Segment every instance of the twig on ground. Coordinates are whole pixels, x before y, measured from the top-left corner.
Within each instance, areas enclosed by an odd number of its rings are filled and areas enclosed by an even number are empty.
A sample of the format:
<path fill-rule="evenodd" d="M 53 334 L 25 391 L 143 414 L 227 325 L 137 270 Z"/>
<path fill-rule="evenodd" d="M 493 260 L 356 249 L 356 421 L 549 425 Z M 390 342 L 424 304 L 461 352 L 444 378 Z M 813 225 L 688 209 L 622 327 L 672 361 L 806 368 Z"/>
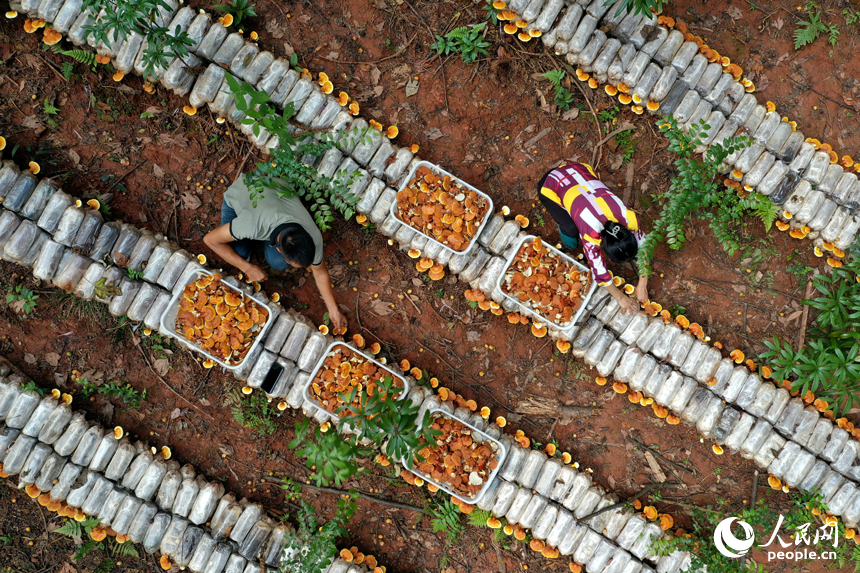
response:
<path fill-rule="evenodd" d="M 626 439 L 631 442 L 655 455 L 671 466 L 677 469 L 688 473 L 694 476 L 698 475 L 695 468 L 691 469 L 666 458 L 662 453 L 655 449 L 634 438 L 627 436 Z"/>
<path fill-rule="evenodd" d="M 443 90 L 446 108 L 446 112 L 450 112 L 447 90 L 447 83 L 444 68 L 444 61 L 440 52 L 437 56 L 440 63 L 440 67 L 443 83 Z M 423 25 L 430 36 L 431 40 L 435 40 L 435 37 L 427 24 L 425 19 L 420 16 L 420 15 L 410 2 L 403 0 L 403 1 L 412 11 Z"/>
<path fill-rule="evenodd" d="M 127 176 L 148 161 L 148 159 L 145 159 L 119 177 L 105 192 L 106 193 L 110 191 L 118 184 Z"/>
<path fill-rule="evenodd" d="M 791 77 L 790 75 L 787 75 L 788 79 L 803 89 L 809 90 L 826 99 L 856 114 L 858 111 L 856 107 L 850 106 L 831 97 L 817 90 L 811 86 L 807 84 L 799 82 Z"/>
<path fill-rule="evenodd" d="M 423 508 L 379 498 L 358 492 L 359 498 L 373 502 L 401 509 L 409 510 L 424 514 L 429 515 Z M 301 487 L 313 490 L 340 496 L 348 496 L 350 492 L 343 490 L 304 483 L 294 480 L 293 482 Z M 260 481 L 273 484 L 281 484 L 283 480 L 278 480 L 267 476 L 263 476 Z"/>
<path fill-rule="evenodd" d="M 803 349 L 805 342 L 809 311 L 809 304 L 804 305 L 799 332 L 799 336 L 797 346 L 797 351 L 799 352 Z M 813 279 L 810 279 L 807 284 L 804 294 L 804 300 L 808 299 L 813 295 L 814 283 Z"/>
<path fill-rule="evenodd" d="M 213 417 L 201 409 L 191 401 L 184 397 L 173 389 L 154 369 L 145 353 L 141 347 L 137 346 L 147 365 L 152 372 L 163 385 L 167 388 L 176 396 L 209 419 L 214 421 Z"/>
<path fill-rule="evenodd" d="M 661 485 L 667 485 L 665 484 L 659 484 L 649 483 L 642 488 L 639 492 L 629 499 L 615 503 L 593 512 L 585 516 L 578 521 L 585 522 L 589 519 L 608 511 L 624 506 L 633 502 L 651 491 Z"/>

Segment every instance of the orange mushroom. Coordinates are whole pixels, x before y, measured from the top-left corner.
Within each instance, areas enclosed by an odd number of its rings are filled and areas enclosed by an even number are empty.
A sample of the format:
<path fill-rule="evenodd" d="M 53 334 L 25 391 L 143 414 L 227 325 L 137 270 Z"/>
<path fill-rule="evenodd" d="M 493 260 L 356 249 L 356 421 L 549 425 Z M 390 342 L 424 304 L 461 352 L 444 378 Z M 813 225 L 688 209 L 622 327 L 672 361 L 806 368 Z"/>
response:
<path fill-rule="evenodd" d="M 539 552 L 543 549 L 545 545 L 544 542 L 538 539 L 535 538 L 530 541 L 529 547 L 534 551 Z"/>
<path fill-rule="evenodd" d="M 397 137 L 399 133 L 397 126 L 391 125 L 393 126 L 389 126 L 386 130 L 386 135 L 389 139 L 393 139 Z"/>
<path fill-rule="evenodd" d="M 643 510 L 643 515 L 649 520 L 656 520 L 658 516 L 658 512 L 654 506 L 646 506 Z"/>
<path fill-rule="evenodd" d="M 349 113 L 354 116 L 358 116 L 360 109 L 358 102 L 354 101 L 349 104 Z"/>
<path fill-rule="evenodd" d="M 561 339 L 556 340 L 556 346 L 559 352 L 563 354 L 568 353 L 571 347 L 571 342 Z"/>
<path fill-rule="evenodd" d="M 671 528 L 674 524 L 673 518 L 667 514 L 659 514 L 659 518 L 660 524 L 661 529 L 665 531 Z"/>
<path fill-rule="evenodd" d="M 505 427 L 507 422 L 505 418 L 502 416 L 500 416 L 496 418 L 496 425 L 501 428 Z"/>
<path fill-rule="evenodd" d="M 599 376 L 595 378 L 595 383 L 600 386 L 603 386 L 607 384 L 607 380 L 605 377 Z"/>
<path fill-rule="evenodd" d="M 672 425 L 678 425 L 680 422 L 680 418 L 673 414 L 671 414 L 666 417 L 666 420 L 667 424 Z"/>
<path fill-rule="evenodd" d="M 500 520 L 495 517 L 492 516 L 487 519 L 487 526 L 492 529 L 497 529 L 501 528 L 502 525 Z"/>
<path fill-rule="evenodd" d="M 632 98 L 629 94 L 625 93 L 621 93 L 618 97 L 619 97 L 619 102 L 623 104 L 623 105 L 627 105 L 631 103 L 632 102 Z"/>
<path fill-rule="evenodd" d="M 683 315 L 680 314 L 676 316 L 675 321 L 678 325 L 685 329 L 689 327 L 691 323 L 690 322 L 688 318 Z"/>
<path fill-rule="evenodd" d="M 544 449 L 545 453 L 551 457 L 554 456 L 557 450 L 555 444 L 551 443 L 547 443 Z"/>
<path fill-rule="evenodd" d="M 546 326 L 539 325 L 538 323 L 533 323 L 531 328 L 531 332 L 535 337 L 539 338 L 543 338 L 547 334 L 548 330 Z"/>
<path fill-rule="evenodd" d="M 789 224 L 783 221 L 779 220 L 778 219 L 775 223 L 776 227 L 781 231 L 785 231 L 789 229 L 790 228 Z"/>
<path fill-rule="evenodd" d="M 730 354 L 730 358 L 737 364 L 741 364 L 745 360 L 745 356 L 743 352 L 738 349 L 734 349 Z"/>
<path fill-rule="evenodd" d="M 98 527 L 90 531 L 90 536 L 94 541 L 99 542 L 104 540 L 107 535 L 107 531 L 104 528 Z"/>
<path fill-rule="evenodd" d="M 617 393 L 622 394 L 627 392 L 628 388 L 626 384 L 619 382 L 615 382 L 613 385 L 613 390 Z"/>
<path fill-rule="evenodd" d="M 724 453 L 724 449 L 719 445 L 715 444 L 712 447 L 712 449 L 713 453 L 717 455 L 721 455 Z"/>

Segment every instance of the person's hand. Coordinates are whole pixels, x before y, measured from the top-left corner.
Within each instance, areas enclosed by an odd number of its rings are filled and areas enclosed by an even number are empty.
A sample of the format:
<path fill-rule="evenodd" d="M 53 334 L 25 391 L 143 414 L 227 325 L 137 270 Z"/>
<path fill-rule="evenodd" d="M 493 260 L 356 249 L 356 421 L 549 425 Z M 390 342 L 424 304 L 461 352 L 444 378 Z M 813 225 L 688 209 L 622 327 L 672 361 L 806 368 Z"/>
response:
<path fill-rule="evenodd" d="M 255 282 L 264 282 L 267 278 L 266 272 L 256 265 L 250 263 L 244 273 L 247 280 Z"/>
<path fill-rule="evenodd" d="M 345 316 L 337 307 L 333 309 L 329 309 L 329 317 L 333 326 L 336 328 L 345 328 L 348 326 L 348 322 Z"/>
<path fill-rule="evenodd" d="M 636 288 L 635 295 L 636 293 L 636 298 L 643 306 L 648 302 L 649 298 L 647 287 L 647 283 L 641 280 L 640 280 Z"/>
<path fill-rule="evenodd" d="M 624 314 L 629 315 L 635 314 L 639 309 L 637 304 L 630 298 L 626 296 L 623 296 L 619 299 L 617 299 L 621 310 Z"/>

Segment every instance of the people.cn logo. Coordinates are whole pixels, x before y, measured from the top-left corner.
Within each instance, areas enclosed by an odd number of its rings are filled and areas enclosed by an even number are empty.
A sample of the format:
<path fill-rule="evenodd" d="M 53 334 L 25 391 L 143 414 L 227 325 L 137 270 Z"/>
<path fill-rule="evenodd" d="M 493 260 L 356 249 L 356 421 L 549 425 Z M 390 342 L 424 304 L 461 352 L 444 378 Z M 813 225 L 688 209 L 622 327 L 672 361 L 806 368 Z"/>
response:
<path fill-rule="evenodd" d="M 720 522 L 714 530 L 714 542 L 719 552 L 723 555 L 730 558 L 737 558 L 746 555 L 755 541 L 753 528 L 748 523 L 739 520 L 735 517 L 730 517 Z M 732 532 L 732 525 L 735 521 L 741 527 L 746 538 L 742 539 L 736 538 Z"/>

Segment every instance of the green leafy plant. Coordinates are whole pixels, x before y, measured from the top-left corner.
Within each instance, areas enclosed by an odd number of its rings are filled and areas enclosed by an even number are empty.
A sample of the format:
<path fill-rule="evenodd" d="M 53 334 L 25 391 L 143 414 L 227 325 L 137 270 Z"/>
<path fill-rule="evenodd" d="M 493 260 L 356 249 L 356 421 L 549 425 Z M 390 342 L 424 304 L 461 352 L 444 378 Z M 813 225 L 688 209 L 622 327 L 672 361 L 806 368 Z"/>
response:
<path fill-rule="evenodd" d="M 432 516 L 431 519 L 432 528 L 434 533 L 441 532 L 446 532 L 446 544 L 450 545 L 462 535 L 464 528 L 462 517 L 459 507 L 452 503 L 447 496 L 440 501 L 427 508 Z"/>
<path fill-rule="evenodd" d="M 555 69 L 542 74 L 543 77 L 550 81 L 554 89 L 554 101 L 558 107 L 565 110 L 569 110 L 574 100 L 573 94 L 565 87 L 562 84 L 566 74 L 563 70 Z"/>
<path fill-rule="evenodd" d="M 61 64 L 61 72 L 64 78 L 68 81 L 70 81 L 74 70 L 74 65 L 72 62 L 64 61 Z"/>
<path fill-rule="evenodd" d="M 22 391 L 25 392 L 31 391 L 35 392 L 40 395 L 43 395 L 47 393 L 47 390 L 38 386 L 31 380 L 22 385 Z"/>
<path fill-rule="evenodd" d="M 111 45 L 124 41 L 133 32 L 144 37 L 146 45 L 141 58 L 145 68 L 144 78 L 155 79 L 157 69 L 166 69 L 174 57 L 185 58 L 188 54 L 188 47 L 194 43 L 189 35 L 178 26 L 173 31 L 168 28 L 169 22 L 165 22 L 162 13 L 173 13 L 171 6 L 164 0 L 83 0 L 83 8 L 100 16 L 84 27 L 87 37 L 92 36 L 96 42 Z"/>
<path fill-rule="evenodd" d="M 486 13 L 485 17 L 488 21 L 492 22 L 493 26 L 497 26 L 499 22 L 498 15 L 503 9 L 498 9 L 493 6 L 493 1 L 489 0 L 482 8 Z"/>
<path fill-rule="evenodd" d="M 794 48 L 797 50 L 811 43 L 823 33 L 828 33 L 828 43 L 832 46 L 836 45 L 840 32 L 836 26 L 832 23 L 826 24 L 821 21 L 821 10 L 811 11 L 818 7 L 808 3 L 806 9 L 809 19 L 808 21 L 801 20 L 797 23 L 801 26 L 794 31 Z"/>
<path fill-rule="evenodd" d="M 640 14 L 644 16 L 651 16 L 652 13 L 661 13 L 665 0 L 607 0 L 603 6 L 613 6 L 617 4 L 616 15 L 623 13 L 621 12 Z"/>
<path fill-rule="evenodd" d="M 269 403 L 264 393 L 260 392 L 253 393 L 247 397 L 242 394 L 240 388 L 235 388 L 225 396 L 225 402 L 231 409 L 232 416 L 239 424 L 254 431 L 263 436 L 271 435 L 277 430 L 277 424 L 273 418 L 277 413 L 276 407 Z"/>
<path fill-rule="evenodd" d="M 217 4 L 212 6 L 212 8 L 232 15 L 234 19 L 232 24 L 238 28 L 245 19 L 258 16 L 253 5 L 250 4 L 249 0 L 233 0 L 231 4 Z"/>
<path fill-rule="evenodd" d="M 317 520 L 315 508 L 305 500 L 298 498 L 302 488 L 294 483 L 292 479 L 287 479 L 282 486 L 288 500 L 298 500 L 300 508 L 297 514 L 298 527 L 296 531 L 287 535 L 285 554 L 291 556 L 282 562 L 280 573 L 320 573 L 330 565 L 332 559 L 337 553 L 336 540 L 348 534 L 346 528 L 357 507 L 358 491 L 350 490 L 347 499 L 339 498 L 334 516 L 321 526 Z"/>
<path fill-rule="evenodd" d="M 78 546 L 75 554 L 72 558 L 73 561 L 79 561 L 95 548 L 101 544 L 90 537 L 90 533 L 98 526 L 100 519 L 89 517 L 80 523 L 71 519 L 67 519 L 64 525 L 54 530 L 55 533 L 69 537 L 75 540 Z"/>
<path fill-rule="evenodd" d="M 46 97 L 43 104 L 43 110 L 46 115 L 56 115 L 59 113 L 59 109 L 50 103 L 50 98 Z"/>
<path fill-rule="evenodd" d="M 671 250 L 680 250 L 686 242 L 685 224 L 690 216 L 709 222 L 709 226 L 721 246 L 732 256 L 741 246 L 735 228 L 746 216 L 754 216 L 761 220 L 767 230 L 776 218 L 778 207 L 760 193 L 735 192 L 732 188 L 724 186 L 720 174 L 720 166 L 729 155 L 750 145 L 747 137 L 731 137 L 718 144 L 711 144 L 701 160 L 694 156 L 694 151 L 703 141 L 710 126 L 704 122 L 691 126 L 688 133 L 682 132 L 673 116 L 657 121 L 660 131 L 670 140 L 668 149 L 679 156 L 674 163 L 679 173 L 672 180 L 667 191 L 662 197 L 663 204 L 661 213 L 639 249 L 638 258 L 640 272 L 651 273 L 650 263 L 657 245 L 665 241 Z"/>
<path fill-rule="evenodd" d="M 97 387 L 97 392 L 111 398 L 118 398 L 131 409 L 139 408 L 142 403 L 146 398 L 147 391 L 145 389 L 138 391 L 129 383 L 123 384 L 119 381 L 115 380 Z"/>
<path fill-rule="evenodd" d="M 598 112 L 598 120 L 601 122 L 614 122 L 620 114 L 620 108 L 616 105 L 612 106 Z"/>
<path fill-rule="evenodd" d="M 809 390 L 819 398 L 828 402 L 835 412 L 844 414 L 860 401 L 860 313 L 860 283 L 856 278 L 860 272 L 860 263 L 853 259 L 833 271 L 832 275 L 816 274 L 812 282 L 819 296 L 802 302 L 818 312 L 807 333 L 808 345 L 799 351 L 795 350 L 790 342 L 782 340 L 778 336 L 764 342 L 768 349 L 759 356 L 759 361 L 772 367 L 774 371 L 773 377 L 778 380 L 787 379 L 792 383 L 792 388 L 804 396 Z M 856 242 L 854 248 L 860 247 Z"/>
<path fill-rule="evenodd" d="M 135 280 L 143 280 L 143 271 L 139 269 L 128 268 L 126 272 L 126 276 L 130 279 Z"/>
<path fill-rule="evenodd" d="M 622 164 L 626 164 L 630 162 L 636 150 L 636 143 L 632 137 L 634 132 L 632 129 L 617 133 L 615 136 L 615 140 L 617 143 L 617 148 L 620 152 L 622 156 Z"/>
<path fill-rule="evenodd" d="M 288 444 L 288 448 L 296 450 L 296 454 L 305 457 L 307 467 L 316 470 L 311 479 L 318 485 L 325 485 L 334 484 L 338 486 L 354 476 L 364 471 L 358 464 L 358 459 L 372 455 L 372 450 L 360 446 L 353 440 L 345 439 L 332 429 L 324 433 L 318 425 L 310 432 L 309 427 L 309 418 L 297 422 L 295 428 L 295 439 Z"/>
<path fill-rule="evenodd" d="M 264 196 L 265 189 L 274 189 L 280 197 L 301 196 L 308 205 L 316 223 L 323 232 L 329 230 L 334 219 L 334 209 L 347 219 L 354 215 L 354 207 L 359 198 L 350 193 L 349 188 L 358 175 L 357 171 L 349 175 L 342 171 L 331 178 L 320 175 L 318 171 L 301 160 L 306 156 L 319 157 L 336 145 L 353 145 L 357 142 L 369 142 L 368 138 L 383 137 L 378 131 L 371 129 L 354 129 L 333 134 L 318 130 L 314 131 L 293 121 L 293 105 L 289 103 L 280 114 L 265 91 L 256 90 L 246 82 L 240 82 L 228 73 L 226 79 L 236 97 L 236 108 L 247 115 L 242 124 L 251 125 L 256 136 L 264 129 L 279 139 L 279 146 L 273 150 L 269 161 L 256 164 L 256 169 L 245 175 L 244 181 L 256 206 L 256 201 Z M 292 134 L 297 126 L 299 129 L 297 135 Z"/>
<path fill-rule="evenodd" d="M 360 397 L 358 406 L 353 404 L 358 389 L 354 388 L 349 395 L 340 395 L 344 403 L 335 413 L 344 414 L 340 421 L 341 425 L 346 424 L 359 434 L 352 436 L 353 441 L 367 439 L 378 446 L 384 446 L 384 451 L 387 456 L 395 460 L 403 460 L 406 467 L 412 469 L 415 460 L 424 461 L 418 452 L 421 436 L 431 443 L 436 436 L 441 435 L 441 431 L 429 428 L 432 418 L 429 412 L 425 412 L 423 418 L 419 419 L 418 414 L 420 407 L 409 400 L 398 400 L 396 396 L 400 391 L 395 385 L 391 376 L 385 376 L 373 393 L 363 392 Z"/>
<path fill-rule="evenodd" d="M 465 63 L 471 63 L 477 60 L 479 56 L 487 55 L 487 48 L 490 44 L 484 37 L 487 21 L 479 24 L 455 28 L 444 36 L 436 35 L 436 42 L 431 45 L 430 49 L 435 50 L 439 56 L 453 53 L 459 53 Z"/>
<path fill-rule="evenodd" d="M 780 528 L 780 536 L 784 539 L 792 539 L 807 527 L 810 549 L 820 554 L 833 551 L 842 562 L 836 570 L 845 571 L 844 562 L 851 561 L 855 566 L 860 565 L 860 552 L 853 549 L 856 545 L 852 543 L 844 543 L 845 523 L 838 523 L 839 544 L 835 548 L 832 540 L 818 540 L 818 536 L 810 533 L 822 524 L 822 517 L 828 510 L 819 491 L 794 493 L 788 508 L 780 507 L 771 499 L 763 497 L 753 506 L 737 511 L 732 509 L 726 500 L 718 499 L 717 504 L 701 508 L 697 507 L 692 508 L 691 521 L 693 526 L 686 528 L 689 533 L 681 536 L 668 536 L 654 543 L 653 548 L 657 555 L 667 555 L 677 550 L 690 552 L 691 561 L 688 571 L 741 571 L 764 572 L 762 564 L 754 562 L 748 563 L 746 568 L 739 568 L 737 559 L 727 557 L 718 551 L 713 541 L 715 527 L 728 516 L 735 516 L 752 527 L 757 540 L 766 541 L 773 530 L 781 514 L 784 520 Z M 732 533 L 741 540 L 748 537 L 736 523 Z M 814 546 L 813 539 L 817 542 Z"/>
<path fill-rule="evenodd" d="M 7 293 L 6 302 L 10 304 L 15 312 L 21 314 L 30 315 L 36 306 L 36 301 L 39 297 L 33 291 L 22 284 L 17 284 L 12 292 Z"/>
<path fill-rule="evenodd" d="M 81 387 L 81 391 L 84 397 L 89 397 L 97 393 L 99 387 L 96 383 L 91 382 L 86 378 L 81 378 L 76 381 Z"/>
<path fill-rule="evenodd" d="M 93 52 L 81 49 L 64 50 L 58 43 L 50 47 L 53 52 L 70 58 L 79 63 L 81 63 L 95 69 L 96 65 L 96 54 Z M 69 75 L 67 78 L 65 66 L 63 69 L 63 74 L 66 79 L 69 79 L 72 70 L 72 66 L 70 62 L 63 62 L 69 64 Z"/>

